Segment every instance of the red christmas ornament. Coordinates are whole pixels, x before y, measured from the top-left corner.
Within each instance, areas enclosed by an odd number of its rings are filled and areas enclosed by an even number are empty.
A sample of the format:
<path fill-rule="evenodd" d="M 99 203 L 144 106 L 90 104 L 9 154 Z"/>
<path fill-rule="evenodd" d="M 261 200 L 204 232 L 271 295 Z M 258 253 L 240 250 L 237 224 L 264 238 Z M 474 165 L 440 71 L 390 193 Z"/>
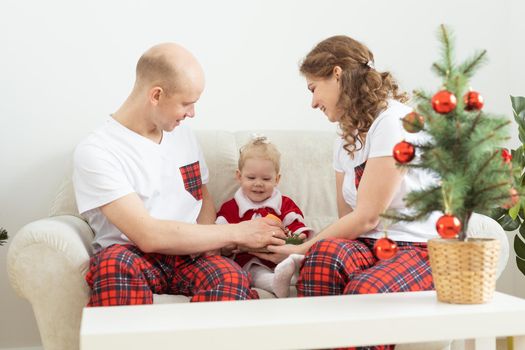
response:
<path fill-rule="evenodd" d="M 415 112 L 412 112 L 407 114 L 403 119 L 402 117 L 403 126 L 406 131 L 410 133 L 416 133 L 422 130 L 424 126 L 424 122 L 425 120 L 423 116 Z"/>
<path fill-rule="evenodd" d="M 439 234 L 442 238 L 453 238 L 458 235 L 461 230 L 462 225 L 460 220 L 456 216 L 448 214 L 445 214 L 438 219 L 436 223 L 436 229 Z"/>
<path fill-rule="evenodd" d="M 436 112 L 441 114 L 445 114 L 449 113 L 454 110 L 457 104 L 457 100 L 455 95 L 450 92 L 446 90 L 441 90 L 434 95 L 431 100 L 432 106 Z"/>
<path fill-rule="evenodd" d="M 470 111 L 477 110 L 481 110 L 484 104 L 484 100 L 483 98 L 478 92 L 474 91 L 470 91 L 465 94 L 463 98 L 464 100 L 465 110 Z"/>
<path fill-rule="evenodd" d="M 509 209 L 516 205 L 520 199 L 519 193 L 518 192 L 515 188 L 511 188 L 509 191 L 510 200 L 503 205 L 502 207 L 505 209 Z"/>
<path fill-rule="evenodd" d="M 385 236 L 385 237 L 381 238 L 377 240 L 376 241 L 373 247 L 374 252 L 377 258 L 380 259 L 389 259 L 393 257 L 397 252 L 398 248 L 396 243 L 392 240 Z"/>
<path fill-rule="evenodd" d="M 411 143 L 404 141 L 402 141 L 395 145 L 393 151 L 393 156 L 396 160 L 398 162 L 402 164 L 410 162 L 414 157 L 415 155 L 415 148 Z"/>
<path fill-rule="evenodd" d="M 508 164 L 511 163 L 512 159 L 512 154 L 508 150 L 504 148 L 501 152 L 501 156 L 504 162 Z"/>

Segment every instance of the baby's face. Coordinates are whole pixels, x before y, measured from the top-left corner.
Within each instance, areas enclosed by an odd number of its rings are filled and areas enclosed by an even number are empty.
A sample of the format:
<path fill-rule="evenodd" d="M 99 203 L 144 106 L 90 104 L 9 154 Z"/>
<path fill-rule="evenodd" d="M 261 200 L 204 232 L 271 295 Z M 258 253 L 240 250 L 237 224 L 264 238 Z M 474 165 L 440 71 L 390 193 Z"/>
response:
<path fill-rule="evenodd" d="M 278 184 L 280 176 L 276 171 L 272 161 L 264 159 L 248 158 L 245 162 L 243 168 L 239 171 L 237 171 L 237 177 L 240 183 L 241 188 L 244 194 L 253 202 L 261 202 L 271 197 L 274 189 Z"/>

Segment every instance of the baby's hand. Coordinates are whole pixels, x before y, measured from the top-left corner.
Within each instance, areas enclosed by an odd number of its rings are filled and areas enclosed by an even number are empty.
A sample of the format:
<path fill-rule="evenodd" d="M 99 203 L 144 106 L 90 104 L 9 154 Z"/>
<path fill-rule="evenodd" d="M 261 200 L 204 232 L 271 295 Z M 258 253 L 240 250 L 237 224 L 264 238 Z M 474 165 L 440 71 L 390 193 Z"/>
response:
<path fill-rule="evenodd" d="M 232 255 L 238 251 L 238 249 L 237 245 L 233 244 L 226 246 L 221 248 L 220 251 L 221 255 L 226 256 L 228 256 L 227 257 Z"/>
<path fill-rule="evenodd" d="M 297 237 L 302 240 L 304 241 L 305 239 L 306 241 L 307 235 L 304 233 L 302 233 L 297 236 Z"/>
<path fill-rule="evenodd" d="M 210 256 L 217 255 L 221 255 L 221 250 L 219 249 L 214 249 L 216 250 L 211 250 L 203 253 L 204 256 Z"/>

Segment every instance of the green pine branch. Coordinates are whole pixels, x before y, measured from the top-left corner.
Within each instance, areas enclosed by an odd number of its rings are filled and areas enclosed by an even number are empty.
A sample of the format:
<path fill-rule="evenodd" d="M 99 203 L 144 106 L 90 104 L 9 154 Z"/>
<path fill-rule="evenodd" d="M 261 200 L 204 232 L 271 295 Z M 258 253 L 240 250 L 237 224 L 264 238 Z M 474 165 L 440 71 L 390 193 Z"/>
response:
<path fill-rule="evenodd" d="M 491 191 L 498 188 L 505 186 L 508 186 L 509 182 L 508 181 L 504 181 L 502 182 L 490 185 L 486 187 L 478 189 L 479 190 L 475 193 L 474 200 L 485 192 Z"/>
<path fill-rule="evenodd" d="M 476 71 L 483 65 L 488 62 L 487 55 L 486 57 L 487 50 L 483 50 L 477 53 L 468 59 L 459 66 L 459 70 L 466 78 L 471 78 Z"/>
<path fill-rule="evenodd" d="M 473 120 L 469 131 L 467 135 L 465 136 L 469 137 L 471 136 L 479 122 L 480 119 L 482 115 L 481 111 L 479 111 L 476 115 L 475 119 Z"/>
<path fill-rule="evenodd" d="M 452 39 L 452 33 L 446 26 L 442 24 L 439 31 L 438 36 L 442 44 L 442 54 L 443 62 L 445 70 L 445 77 L 451 73 L 453 69 L 453 62 L 452 57 L 454 49 Z"/>
<path fill-rule="evenodd" d="M 495 160 L 496 156 L 497 156 L 501 153 L 500 152 L 499 150 L 495 150 L 486 160 L 479 169 L 478 171 L 478 175 L 482 175 L 488 168 L 489 164 Z M 475 184 L 479 182 L 481 182 L 482 176 L 478 176 L 474 181 L 475 181 Z"/>
<path fill-rule="evenodd" d="M 495 126 L 493 130 L 493 132 L 491 132 L 487 135 L 484 137 L 479 139 L 474 145 L 474 147 L 479 147 L 481 144 L 494 141 L 491 139 L 495 139 L 498 141 L 505 141 L 509 139 L 509 137 L 500 135 L 497 131 L 510 124 L 510 121 L 503 121 L 500 124 Z"/>
<path fill-rule="evenodd" d="M 439 76 L 445 76 L 447 75 L 447 71 L 445 67 L 438 63 L 434 63 L 432 66 L 432 70 Z"/>
<path fill-rule="evenodd" d="M 414 191 L 409 194 L 406 199 L 406 203 L 408 207 L 411 207 L 416 205 L 429 196 L 434 196 L 438 195 L 441 189 L 439 186 L 435 186 L 421 191 Z"/>
<path fill-rule="evenodd" d="M 432 97 L 431 94 L 428 93 L 422 90 L 415 90 L 412 92 L 413 98 L 416 104 L 430 103 Z"/>
<path fill-rule="evenodd" d="M 461 97 L 463 96 L 463 91 L 465 91 L 468 86 L 468 79 L 463 75 L 456 70 L 452 73 L 451 72 L 451 77 L 450 82 L 445 84 L 449 90 L 451 90 L 454 94 L 458 94 L 456 96 L 458 100 L 458 104 L 460 108 L 464 105 L 463 104 Z M 458 113 L 454 113 L 453 116 L 458 117 Z"/>
<path fill-rule="evenodd" d="M 439 166 L 440 172 L 450 172 L 452 168 L 448 168 L 450 163 L 443 160 L 444 153 L 443 155 L 439 148 L 433 148 L 435 149 L 431 150 L 430 156 L 434 158 L 437 162 Z"/>

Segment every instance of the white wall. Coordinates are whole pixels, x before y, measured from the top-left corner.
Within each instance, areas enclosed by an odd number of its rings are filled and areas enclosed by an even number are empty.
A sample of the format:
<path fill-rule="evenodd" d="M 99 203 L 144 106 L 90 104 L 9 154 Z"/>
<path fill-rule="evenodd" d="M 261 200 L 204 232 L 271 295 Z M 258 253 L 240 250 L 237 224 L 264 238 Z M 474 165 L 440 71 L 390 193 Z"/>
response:
<path fill-rule="evenodd" d="M 452 25 L 457 37 L 457 54 L 463 58 L 475 49 L 488 49 L 490 62 L 472 81 L 473 87 L 484 95 L 488 111 L 511 115 L 508 94 L 525 95 L 524 77 L 525 50 L 521 44 L 525 27 L 519 18 L 525 7 L 519 0 L 491 1 L 473 1 L 443 0 L 439 2 L 409 0 L 337 1 L 275 0 L 231 1 L 160 1 L 79 1 L 53 0 L 43 1 L 1 0 L 0 12 L 0 224 L 13 235 L 23 224 L 46 215 L 55 189 L 70 166 L 69 157 L 75 144 L 120 105 L 132 87 L 134 66 L 139 55 L 152 44 L 165 41 L 176 41 L 186 46 L 199 58 L 207 74 L 207 87 L 198 106 L 196 119 L 189 121 L 195 128 L 217 128 L 233 130 L 252 128 L 285 129 L 333 129 L 321 114 L 310 109 L 310 95 L 297 71 L 299 61 L 317 41 L 334 34 L 348 34 L 366 43 L 375 54 L 377 68 L 392 70 L 406 90 L 422 87 L 432 91 L 439 86 L 429 67 L 439 54 L 435 33 L 440 22 Z M 6 246 L 0 249 L 0 347 L 30 346 L 40 344 L 30 305 L 16 297 L 9 285 L 5 270 Z"/>

